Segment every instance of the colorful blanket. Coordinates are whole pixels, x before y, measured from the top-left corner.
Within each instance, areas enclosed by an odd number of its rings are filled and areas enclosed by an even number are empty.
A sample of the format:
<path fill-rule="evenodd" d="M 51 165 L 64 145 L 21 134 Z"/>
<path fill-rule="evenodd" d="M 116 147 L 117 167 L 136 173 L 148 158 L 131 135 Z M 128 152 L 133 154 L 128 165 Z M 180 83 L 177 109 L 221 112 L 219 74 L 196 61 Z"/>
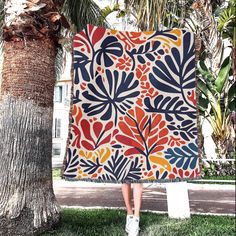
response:
<path fill-rule="evenodd" d="M 73 41 L 74 55 L 74 69 L 73 92 L 70 127 L 67 152 L 64 169 L 64 178 L 75 180 L 85 180 L 101 182 L 136 182 L 159 181 L 170 181 L 189 178 L 197 178 L 199 174 L 197 137 L 196 106 L 195 62 L 194 45 L 194 34 L 186 29 L 173 29 L 164 31 L 142 32 L 130 32 L 111 30 L 87 24 L 87 27 L 75 36 Z"/>

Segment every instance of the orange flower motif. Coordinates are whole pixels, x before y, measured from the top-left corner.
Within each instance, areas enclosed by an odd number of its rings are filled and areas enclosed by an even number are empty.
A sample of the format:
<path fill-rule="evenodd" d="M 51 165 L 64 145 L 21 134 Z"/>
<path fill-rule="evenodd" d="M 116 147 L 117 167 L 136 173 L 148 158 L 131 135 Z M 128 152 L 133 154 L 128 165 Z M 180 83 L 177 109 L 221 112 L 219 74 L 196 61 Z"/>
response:
<path fill-rule="evenodd" d="M 125 54 L 123 58 L 119 58 L 118 61 L 117 65 L 116 63 L 116 68 L 119 68 L 121 70 L 129 71 L 131 66 L 131 58 L 130 58 L 127 56 Z"/>
<path fill-rule="evenodd" d="M 181 138 L 176 138 L 172 136 L 170 136 L 170 141 L 169 139 L 168 145 L 172 146 L 170 147 L 176 146 L 180 146 L 186 143 L 185 141 L 180 139 Z"/>
<path fill-rule="evenodd" d="M 164 149 L 164 145 L 168 142 L 168 130 L 166 127 L 166 122 L 162 118 L 162 114 L 154 114 L 150 116 L 144 112 L 141 108 L 135 106 L 135 109 L 129 110 L 128 114 L 124 117 L 124 121 L 120 121 L 118 125 L 120 130 L 122 134 L 118 133 L 116 136 L 117 141 L 130 147 L 125 151 L 124 155 L 129 156 L 136 154 L 140 154 L 146 157 L 147 170 L 151 170 L 150 161 L 150 155 L 154 153 L 158 152 Z"/>
<path fill-rule="evenodd" d="M 141 65 L 140 63 L 136 69 L 136 77 L 141 81 L 146 81 L 147 79 L 147 74 L 150 70 L 150 62 L 146 62 L 148 63 Z"/>
<path fill-rule="evenodd" d="M 150 62 L 145 63 L 147 64 L 142 65 L 138 65 L 138 67 L 136 69 L 136 76 L 141 82 L 140 84 L 142 89 L 141 92 L 144 96 L 141 97 L 149 97 L 153 98 L 157 96 L 159 94 L 157 90 L 155 90 L 147 80 L 148 80 L 147 77 L 148 73 L 150 70 Z M 142 99 L 138 99 L 140 100 L 137 100 L 137 104 L 141 106 L 142 106 Z"/>
<path fill-rule="evenodd" d="M 142 32 L 130 32 L 126 31 L 128 32 L 119 32 L 121 33 L 117 34 L 117 38 L 124 42 L 125 44 L 125 49 L 128 50 L 129 50 L 135 46 L 135 45 L 144 43 L 146 41 L 146 37 L 143 38 L 143 40 L 140 36 L 142 35 Z"/>
<path fill-rule="evenodd" d="M 169 179 L 184 178 L 195 178 L 199 176 L 200 175 L 200 171 L 199 168 L 197 168 L 194 170 L 189 170 L 177 169 L 175 166 L 172 171 L 169 175 Z"/>
<path fill-rule="evenodd" d="M 145 174 L 144 175 L 143 178 L 147 180 L 154 180 L 155 178 L 153 171 L 147 171 L 143 173 Z"/>

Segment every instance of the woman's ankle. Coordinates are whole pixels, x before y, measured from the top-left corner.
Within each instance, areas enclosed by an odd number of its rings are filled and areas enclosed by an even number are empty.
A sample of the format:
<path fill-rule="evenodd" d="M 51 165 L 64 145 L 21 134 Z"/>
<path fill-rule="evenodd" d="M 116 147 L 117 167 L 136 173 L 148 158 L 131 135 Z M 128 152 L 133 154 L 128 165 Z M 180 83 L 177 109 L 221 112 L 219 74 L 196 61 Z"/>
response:
<path fill-rule="evenodd" d="M 130 211 L 127 211 L 127 215 L 131 215 L 130 216 L 132 215 L 133 217 L 134 214 L 132 210 L 128 210 Z"/>

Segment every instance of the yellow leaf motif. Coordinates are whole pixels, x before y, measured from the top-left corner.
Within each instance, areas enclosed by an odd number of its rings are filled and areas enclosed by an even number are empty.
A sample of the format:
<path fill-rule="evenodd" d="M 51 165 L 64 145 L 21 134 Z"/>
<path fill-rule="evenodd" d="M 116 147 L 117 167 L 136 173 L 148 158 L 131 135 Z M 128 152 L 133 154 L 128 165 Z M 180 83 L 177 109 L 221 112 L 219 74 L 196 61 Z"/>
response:
<path fill-rule="evenodd" d="M 102 163 L 106 162 L 106 161 L 110 156 L 111 152 L 109 148 L 103 148 L 99 150 L 98 149 L 97 154 L 100 158 L 100 162 Z"/>
<path fill-rule="evenodd" d="M 89 151 L 80 150 L 79 153 L 80 156 L 85 158 L 88 159 L 94 159 L 93 152 Z"/>
<path fill-rule="evenodd" d="M 115 35 L 117 32 L 117 30 L 112 29 L 110 30 L 111 34 Z"/>
<path fill-rule="evenodd" d="M 78 167 L 77 173 L 77 177 L 75 178 L 80 179 L 81 179 L 85 177 L 88 177 L 88 174 L 83 172 L 83 170 L 79 168 Z"/>
<path fill-rule="evenodd" d="M 150 35 L 154 33 L 153 31 L 144 31 L 143 33 L 146 35 Z"/>
<path fill-rule="evenodd" d="M 152 40 L 158 40 L 166 46 L 169 46 L 167 47 L 171 48 L 171 44 L 173 44 L 178 47 L 180 47 L 182 42 L 181 38 L 182 32 L 182 30 L 178 29 L 176 29 L 176 28 L 166 33 L 167 34 L 169 35 L 173 35 L 177 37 L 177 39 L 172 39 L 169 37 L 164 36 L 160 35 L 155 36 Z"/>
<path fill-rule="evenodd" d="M 156 153 L 156 155 L 152 155 L 149 157 L 150 161 L 163 167 L 162 169 L 161 167 L 161 171 L 163 172 L 163 168 L 169 171 L 171 171 L 171 169 L 172 169 L 170 164 L 169 163 L 166 159 L 162 157 L 162 153 L 161 152 L 157 152 L 159 153 Z"/>

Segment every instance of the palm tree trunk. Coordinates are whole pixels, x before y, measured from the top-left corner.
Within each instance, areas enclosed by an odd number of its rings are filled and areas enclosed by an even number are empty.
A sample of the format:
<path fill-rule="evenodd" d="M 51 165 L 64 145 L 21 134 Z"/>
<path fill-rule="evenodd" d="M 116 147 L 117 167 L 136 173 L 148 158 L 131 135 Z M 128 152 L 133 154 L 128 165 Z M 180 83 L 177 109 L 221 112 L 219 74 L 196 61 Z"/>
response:
<path fill-rule="evenodd" d="M 34 25 L 31 25 L 33 17 L 37 17 L 35 11 L 32 15 L 28 12 L 21 20 L 27 19 L 22 25 L 16 25 L 19 21 L 11 21 L 11 23 L 5 26 L 4 43 L 4 54 L 1 90 L 0 140 L 0 158 L 1 162 L 0 169 L 0 235 L 12 236 L 17 235 L 35 235 L 51 228 L 58 223 L 60 216 L 60 208 L 57 202 L 53 191 L 51 165 L 52 139 L 53 95 L 55 75 L 55 62 L 56 50 L 55 41 L 46 34 L 41 34 L 37 35 L 38 31 L 34 29 Z M 12 2 L 6 0 L 6 4 Z"/>
<path fill-rule="evenodd" d="M 4 58 L 2 88 L 2 112 L 0 120 L 0 158 L 1 162 L 0 169 L 0 235 L 20 235 L 32 235 L 36 232 L 40 232 L 51 227 L 58 222 L 60 209 L 53 192 L 52 183 L 51 163 L 52 141 L 52 118 L 53 106 L 54 70 L 55 48 L 50 41 L 41 41 L 27 42 L 26 46 L 21 43 L 9 42 L 4 45 Z"/>
<path fill-rule="evenodd" d="M 193 3 L 192 7 L 194 10 L 194 14 L 191 14 L 190 16 L 199 28 L 198 31 L 200 31 L 203 44 L 205 48 L 206 54 L 206 61 L 208 66 L 210 70 L 216 79 L 216 77 L 220 68 L 222 57 L 223 47 L 223 43 L 221 38 L 217 29 L 217 24 L 213 16 L 212 15 L 212 8 L 211 1 L 209 0 L 197 0 Z"/>

